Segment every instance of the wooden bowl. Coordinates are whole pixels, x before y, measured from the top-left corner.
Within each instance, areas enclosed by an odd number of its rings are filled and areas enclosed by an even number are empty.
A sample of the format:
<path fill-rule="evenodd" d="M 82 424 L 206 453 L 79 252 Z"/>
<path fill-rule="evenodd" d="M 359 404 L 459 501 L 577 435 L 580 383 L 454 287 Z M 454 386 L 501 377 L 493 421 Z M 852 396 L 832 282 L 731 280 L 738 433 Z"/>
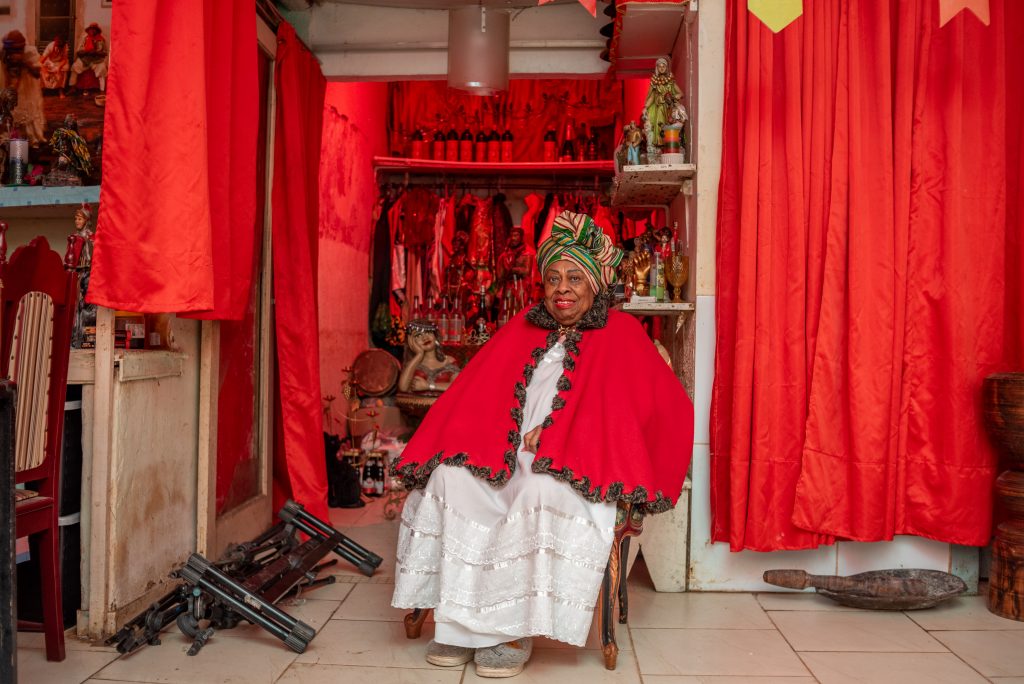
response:
<path fill-rule="evenodd" d="M 995 443 L 1005 449 L 1016 462 L 1015 467 L 1019 469 L 1024 468 L 1024 373 L 1006 373 L 991 375 L 985 378 L 983 385 L 982 408 L 987 427 Z"/>

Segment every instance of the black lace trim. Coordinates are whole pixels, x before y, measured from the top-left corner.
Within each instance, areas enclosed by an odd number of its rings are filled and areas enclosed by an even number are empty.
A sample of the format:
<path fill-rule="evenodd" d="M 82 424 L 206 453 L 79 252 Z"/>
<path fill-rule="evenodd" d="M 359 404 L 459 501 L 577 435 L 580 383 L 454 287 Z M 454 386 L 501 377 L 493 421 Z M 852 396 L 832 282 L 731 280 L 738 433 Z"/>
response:
<path fill-rule="evenodd" d="M 540 361 L 559 340 L 558 325 L 542 303 L 535 306 L 527 315 L 528 321 L 551 331 L 546 337 L 545 346 L 534 349 L 523 371 L 523 381 L 516 383 L 514 388 L 515 406 L 509 411 L 517 428 L 508 432 L 509 449 L 504 453 L 504 461 L 508 470 L 494 469 L 467 463 L 469 455 L 461 452 L 446 458 L 440 452 L 421 465 L 417 462 L 409 462 L 399 467 L 392 467 L 391 475 L 399 478 L 408 489 L 423 488 L 438 465 L 442 464 L 457 467 L 466 467 L 474 475 L 497 487 L 505 485 L 516 470 L 528 386 Z M 659 513 L 671 509 L 673 505 L 659 490 L 651 501 L 646 488 L 639 486 L 627 493 L 622 482 L 613 482 L 603 494 L 600 485 L 591 485 L 590 479 L 584 476 L 577 478 L 570 468 L 555 469 L 551 467 L 553 460 L 549 458 L 535 458 L 531 468 L 532 472 L 548 474 L 568 484 L 589 502 L 630 502 L 645 514 Z M 582 330 L 600 328 L 607 323 L 609 297 L 598 295 L 594 305 L 576 328 L 568 331 L 563 342 L 566 353 L 562 359 L 563 371 L 556 384 L 557 392 L 552 401 L 552 410 L 541 425 L 545 429 L 553 425 L 557 413 L 565 407 L 566 401 L 562 394 L 571 390 L 572 386 L 567 374 L 576 368 L 576 358 L 580 352 L 578 344 L 583 336 Z"/>

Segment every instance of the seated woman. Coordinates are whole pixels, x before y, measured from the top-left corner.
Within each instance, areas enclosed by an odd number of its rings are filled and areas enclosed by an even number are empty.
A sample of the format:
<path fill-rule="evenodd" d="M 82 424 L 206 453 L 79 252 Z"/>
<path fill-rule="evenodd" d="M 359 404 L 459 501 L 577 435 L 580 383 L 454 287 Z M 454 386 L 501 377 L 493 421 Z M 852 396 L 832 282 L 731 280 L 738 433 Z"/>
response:
<path fill-rule="evenodd" d="M 445 355 L 439 341 L 438 329 L 433 323 L 423 320 L 414 320 L 407 326 L 407 347 L 398 386 L 400 392 L 433 392 L 446 390 L 451 384 L 461 370 L 453 357 Z"/>
<path fill-rule="evenodd" d="M 613 538 L 617 501 L 628 501 L 652 514 L 672 508 L 681 492 L 692 449 L 693 407 L 687 395 L 635 318 L 609 309 L 608 287 L 623 256 L 588 216 L 563 212 L 537 253 L 545 292 L 544 301 L 503 326 L 466 367 L 455 383 L 439 398 L 392 470 L 411 489 L 402 514 L 393 607 L 434 609 L 435 637 L 426 650 L 428 663 L 453 667 L 474 659 L 480 677 L 509 677 L 521 672 L 531 653 L 533 636 L 541 635 L 582 647 L 586 641 Z"/>

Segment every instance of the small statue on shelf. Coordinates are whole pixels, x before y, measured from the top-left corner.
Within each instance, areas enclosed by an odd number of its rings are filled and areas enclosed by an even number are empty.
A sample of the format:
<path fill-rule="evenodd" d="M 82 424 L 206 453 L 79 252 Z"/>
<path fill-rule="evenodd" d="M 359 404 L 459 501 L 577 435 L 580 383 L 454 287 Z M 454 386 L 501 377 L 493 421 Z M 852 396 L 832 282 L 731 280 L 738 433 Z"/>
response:
<path fill-rule="evenodd" d="M 627 151 L 627 165 L 640 165 L 640 156 L 641 146 L 643 142 L 643 133 L 633 120 L 628 125 L 624 127 L 624 141 Z"/>
<path fill-rule="evenodd" d="M 536 261 L 536 253 L 525 244 L 523 238 L 524 234 L 521 227 L 513 227 L 510 231 L 508 241 L 505 248 L 498 258 L 497 266 L 498 284 L 504 300 L 508 297 L 517 279 L 530 284 L 535 280 L 534 275 L 534 265 Z"/>
<path fill-rule="evenodd" d="M 76 268 L 79 273 L 79 285 L 80 295 L 78 299 L 72 335 L 72 348 L 92 347 L 95 345 L 96 305 L 85 302 L 89 285 L 93 248 L 94 226 L 93 210 L 90 204 L 83 203 L 76 211 L 74 220 L 75 230 L 73 237 L 82 240 L 82 246 Z"/>
<path fill-rule="evenodd" d="M 640 163 L 644 165 L 660 163 L 660 148 L 654 141 L 654 133 L 646 111 L 641 116 L 643 127 L 643 131 L 642 136 L 644 141 L 640 155 Z"/>
<path fill-rule="evenodd" d="M 90 155 L 86 141 L 79 133 L 77 119 L 73 113 L 69 113 L 65 118 L 62 126 L 56 129 L 52 135 L 49 142 L 55 157 L 55 162 L 49 173 L 43 177 L 43 186 L 77 186 L 82 185 L 82 176 L 88 177 L 92 172 Z"/>
<path fill-rule="evenodd" d="M 649 91 L 645 103 L 645 112 L 653 133 L 652 145 L 659 147 L 662 143 L 662 126 L 669 123 L 671 114 L 682 97 L 682 92 L 676 84 L 673 76 L 669 69 L 669 61 L 663 57 L 657 60 L 654 73 L 651 78 Z"/>
<path fill-rule="evenodd" d="M 440 343 L 437 326 L 429 321 L 415 319 L 406 328 L 406 351 L 403 366 L 397 387 L 401 392 L 428 393 L 442 392 L 449 387 L 461 370 L 453 357 L 445 355 Z"/>
<path fill-rule="evenodd" d="M 632 287 L 632 291 L 639 296 L 647 296 L 649 289 L 649 276 L 651 265 L 651 259 L 650 252 L 642 249 L 636 252 L 632 259 L 632 270 L 633 276 Z"/>

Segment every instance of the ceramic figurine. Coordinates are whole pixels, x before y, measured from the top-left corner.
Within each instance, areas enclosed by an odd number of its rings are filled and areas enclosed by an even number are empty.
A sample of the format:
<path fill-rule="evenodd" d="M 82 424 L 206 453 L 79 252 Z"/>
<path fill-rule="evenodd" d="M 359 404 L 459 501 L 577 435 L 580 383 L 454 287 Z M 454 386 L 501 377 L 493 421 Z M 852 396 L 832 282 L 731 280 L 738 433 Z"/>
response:
<path fill-rule="evenodd" d="M 417 319 L 409 324 L 406 331 L 406 353 L 398 385 L 399 391 L 416 393 L 441 392 L 449 387 L 461 370 L 453 357 L 445 355 L 440 343 L 437 326 L 431 322 Z"/>
<path fill-rule="evenodd" d="M 645 111 L 654 136 L 653 145 L 660 146 L 662 142 L 661 135 L 661 126 L 670 123 L 670 116 L 677 103 L 682 99 L 682 92 L 676 84 L 672 74 L 669 70 L 669 61 L 663 57 L 657 60 L 655 70 L 650 82 L 650 86 L 645 104 Z"/>

